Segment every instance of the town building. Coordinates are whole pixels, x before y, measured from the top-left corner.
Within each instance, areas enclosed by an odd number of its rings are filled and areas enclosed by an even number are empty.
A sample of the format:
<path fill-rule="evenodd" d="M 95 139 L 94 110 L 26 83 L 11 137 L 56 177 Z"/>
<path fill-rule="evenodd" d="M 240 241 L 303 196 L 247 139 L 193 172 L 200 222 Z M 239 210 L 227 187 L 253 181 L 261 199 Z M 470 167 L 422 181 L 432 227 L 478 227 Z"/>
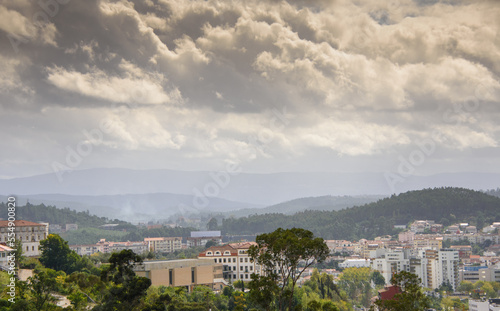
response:
<path fill-rule="evenodd" d="M 221 246 L 213 246 L 200 253 L 198 257 L 200 259 L 212 259 L 214 263 L 223 264 L 223 277 L 226 281 L 233 282 L 237 280 L 250 281 L 252 273 L 261 274 L 261 267 L 254 262 L 252 262 L 248 254 L 248 249 L 253 245 L 258 245 L 254 242 L 243 242 L 241 243 L 232 243 Z"/>
<path fill-rule="evenodd" d="M 89 255 L 100 252 L 103 253 L 108 253 L 119 252 L 126 249 L 132 250 L 135 254 L 140 254 L 144 253 L 148 251 L 148 245 L 145 241 L 131 242 L 130 241 L 124 242 L 111 242 L 104 239 L 100 239 L 99 243 L 87 245 L 69 245 L 69 248 L 74 251 L 80 256 Z"/>
<path fill-rule="evenodd" d="M 23 255 L 29 257 L 33 257 L 40 256 L 40 241 L 46 239 L 48 236 L 48 223 L 39 223 L 23 220 L 17 220 L 13 222 L 15 223 L 14 230 L 16 239 L 21 241 L 23 250 Z M 5 243 L 9 241 L 9 236 L 7 235 L 11 232 L 9 229 L 9 221 L 0 221 L 0 243 Z"/>
<path fill-rule="evenodd" d="M 182 249 L 182 237 L 155 237 L 153 238 L 145 238 L 144 241 L 147 245 L 149 251 L 160 253 L 170 253 Z"/>
<path fill-rule="evenodd" d="M 222 244 L 222 236 L 221 231 L 192 231 L 190 237 L 187 238 L 187 246 L 190 247 L 205 246 L 209 241 L 213 241 L 217 244 Z"/>
<path fill-rule="evenodd" d="M 222 269 L 223 265 L 210 260 L 200 259 L 183 259 L 181 260 L 157 261 L 145 261 L 141 264 L 135 266 L 134 269 L 136 275 L 149 278 L 154 286 L 158 286 L 185 287 L 190 293 L 196 285 L 202 285 L 207 286 L 214 290 L 220 291 L 228 283 L 223 280 Z"/>
<path fill-rule="evenodd" d="M 3 244 L 0 244 L 0 270 L 4 270 L 7 268 L 8 264 L 8 256 L 15 250 Z"/>

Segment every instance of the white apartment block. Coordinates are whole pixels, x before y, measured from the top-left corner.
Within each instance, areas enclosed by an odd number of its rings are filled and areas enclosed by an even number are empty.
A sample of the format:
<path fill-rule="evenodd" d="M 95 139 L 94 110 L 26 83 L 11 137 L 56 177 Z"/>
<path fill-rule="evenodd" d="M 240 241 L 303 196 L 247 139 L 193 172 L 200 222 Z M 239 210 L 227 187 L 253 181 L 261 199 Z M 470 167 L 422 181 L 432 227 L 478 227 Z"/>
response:
<path fill-rule="evenodd" d="M 250 281 L 252 273 L 261 274 L 261 267 L 254 262 L 251 262 L 251 258 L 248 254 L 248 249 L 253 245 L 258 245 L 254 242 L 245 242 L 243 243 L 233 243 L 221 246 L 213 246 L 200 253 L 198 257 L 200 259 L 211 259 L 216 263 L 223 264 L 223 277 L 226 281 L 233 282 L 239 280 L 245 281 Z"/>
<path fill-rule="evenodd" d="M 41 255 L 40 248 L 40 241 L 46 239 L 48 236 L 48 223 L 37 223 L 24 220 L 14 220 L 15 227 L 14 231 L 16 239 L 22 241 L 23 255 L 29 257 L 35 257 Z M 9 229 L 9 221 L 0 221 L 0 243 L 7 243 L 9 240 L 9 233 L 11 232 Z"/>
<path fill-rule="evenodd" d="M 438 277 L 438 286 L 445 282 L 450 283 L 455 291 L 458 285 L 459 285 L 458 280 L 459 270 L 458 272 L 459 255 L 458 251 L 450 249 L 441 249 L 438 253 L 439 258 L 438 263 L 438 267 L 437 271 Z"/>
<path fill-rule="evenodd" d="M 370 259 L 347 259 L 340 263 L 339 262 L 339 267 L 342 268 L 350 268 L 354 267 L 358 268 L 363 267 L 370 267 L 371 264 Z"/>
<path fill-rule="evenodd" d="M 108 253 L 119 252 L 123 250 L 128 249 L 132 250 L 135 254 L 140 254 L 144 253 L 148 251 L 148 245 L 145 241 L 131 242 L 130 241 L 124 242 L 111 242 L 101 239 L 98 243 L 94 244 L 84 245 L 69 245 L 69 248 L 74 251 L 81 256 L 87 255 L 91 255 L 95 253 Z"/>
<path fill-rule="evenodd" d="M 379 271 L 385 279 L 388 285 L 393 274 L 403 271 L 410 272 L 416 275 L 420 278 L 422 286 L 433 289 L 438 288 L 444 282 L 449 282 L 455 290 L 458 285 L 458 264 L 459 262 L 458 251 L 447 249 L 443 249 L 437 250 L 433 249 L 421 250 L 417 252 L 410 249 L 402 249 L 388 250 L 378 250 L 371 253 L 374 256 L 371 263 L 372 269 Z"/>

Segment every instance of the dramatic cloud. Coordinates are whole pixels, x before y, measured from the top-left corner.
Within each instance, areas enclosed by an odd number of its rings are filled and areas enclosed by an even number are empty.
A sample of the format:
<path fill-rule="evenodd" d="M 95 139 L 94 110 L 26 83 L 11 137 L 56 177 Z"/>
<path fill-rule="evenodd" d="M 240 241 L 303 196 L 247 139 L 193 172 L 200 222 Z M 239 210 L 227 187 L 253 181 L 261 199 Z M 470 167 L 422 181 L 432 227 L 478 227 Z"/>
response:
<path fill-rule="evenodd" d="M 63 162 L 69 149 L 90 142 L 85 133 L 99 133 L 102 137 L 78 168 L 120 166 L 135 168 L 218 169 L 229 162 L 244 164 L 245 169 L 255 171 L 336 169 L 344 163 L 343 169 L 356 171 L 366 167 L 355 162 L 371 163 L 372 170 L 394 168 L 395 155 L 413 150 L 420 140 L 431 139 L 441 150 L 423 171 L 441 172 L 440 163 L 453 163 L 454 170 L 459 171 L 475 159 L 464 156 L 473 149 L 485 155 L 475 169 L 490 172 L 495 152 L 488 161 L 483 161 L 489 152 L 500 148 L 500 24 L 500 4 L 496 1 L 339 0 L 307 1 L 199 1 L 181 0 L 115 1 L 107 0 L 34 2 L 10 0 L 0 3 L 0 104 L 1 138 L 11 149 L 1 151 L 0 171 L 2 176 L 20 176 L 51 171 L 53 161 Z"/>

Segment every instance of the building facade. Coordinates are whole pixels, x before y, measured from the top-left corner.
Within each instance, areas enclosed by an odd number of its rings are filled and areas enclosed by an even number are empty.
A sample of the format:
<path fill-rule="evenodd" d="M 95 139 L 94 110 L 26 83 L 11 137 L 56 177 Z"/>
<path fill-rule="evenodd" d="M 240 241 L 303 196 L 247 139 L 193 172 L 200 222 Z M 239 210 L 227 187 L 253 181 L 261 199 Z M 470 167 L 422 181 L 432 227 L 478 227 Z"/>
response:
<path fill-rule="evenodd" d="M 144 241 L 147 245 L 147 249 L 150 251 L 160 253 L 170 253 L 182 249 L 182 237 L 154 237 L 152 238 L 145 238 Z"/>
<path fill-rule="evenodd" d="M 23 250 L 23 255 L 29 257 L 35 257 L 40 256 L 40 241 L 46 239 L 48 236 L 48 223 L 40 223 L 32 222 L 24 220 L 14 220 L 15 227 L 14 231 L 16 239 L 21 241 Z M 8 221 L 0 221 L 0 243 L 5 243 L 9 241 L 9 231 Z"/>
<path fill-rule="evenodd" d="M 160 286 L 185 287 L 190 293 L 196 285 L 201 285 L 208 286 L 214 290 L 222 290 L 227 283 L 223 280 L 222 271 L 222 264 L 216 263 L 210 260 L 198 259 L 185 259 L 181 260 L 156 261 L 145 261 L 133 269 L 138 276 L 146 277 L 150 279 L 153 286 Z"/>
<path fill-rule="evenodd" d="M 254 242 L 244 242 L 242 243 L 233 243 L 221 246 L 214 246 L 207 249 L 199 254 L 198 258 L 203 259 L 211 259 L 214 263 L 223 264 L 223 277 L 226 281 L 233 282 L 239 280 L 246 281 L 250 281 L 252 273 L 261 274 L 261 267 L 254 262 L 252 262 L 248 254 L 248 249 L 253 245 L 258 245 Z"/>

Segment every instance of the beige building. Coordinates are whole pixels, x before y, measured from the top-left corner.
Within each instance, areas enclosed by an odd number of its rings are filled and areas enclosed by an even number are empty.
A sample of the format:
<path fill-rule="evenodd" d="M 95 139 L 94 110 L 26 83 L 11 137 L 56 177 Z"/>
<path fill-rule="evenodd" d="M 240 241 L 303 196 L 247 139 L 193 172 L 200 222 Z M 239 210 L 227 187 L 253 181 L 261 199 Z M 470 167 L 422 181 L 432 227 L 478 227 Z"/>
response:
<path fill-rule="evenodd" d="M 415 239 L 412 242 L 412 244 L 413 248 L 418 249 L 429 249 L 429 248 L 438 250 L 442 248 L 442 239 L 441 237 L 437 237 L 435 238 Z"/>
<path fill-rule="evenodd" d="M 161 253 L 169 253 L 178 250 L 182 249 L 182 237 L 154 237 L 152 238 L 145 238 L 144 240 L 147 244 L 149 251 Z"/>
<path fill-rule="evenodd" d="M 227 283 L 223 280 L 222 269 L 222 265 L 209 260 L 199 259 L 185 259 L 181 260 L 157 261 L 144 261 L 141 265 L 137 265 L 134 269 L 135 273 L 139 276 L 150 278 L 153 286 L 160 286 L 158 285 L 177 287 L 185 287 L 188 291 L 192 291 L 195 286 L 200 285 L 208 286 L 214 290 L 221 290 Z"/>
<path fill-rule="evenodd" d="M 23 220 L 14 220 L 15 227 L 14 231 L 16 239 L 22 242 L 23 251 L 23 255 L 29 257 L 33 257 L 40 256 L 40 241 L 46 239 L 48 235 L 48 223 L 37 223 L 29 221 Z M 11 231 L 9 229 L 9 221 L 0 221 L 0 243 L 7 243 L 9 240 L 9 235 L 8 235 Z"/>

